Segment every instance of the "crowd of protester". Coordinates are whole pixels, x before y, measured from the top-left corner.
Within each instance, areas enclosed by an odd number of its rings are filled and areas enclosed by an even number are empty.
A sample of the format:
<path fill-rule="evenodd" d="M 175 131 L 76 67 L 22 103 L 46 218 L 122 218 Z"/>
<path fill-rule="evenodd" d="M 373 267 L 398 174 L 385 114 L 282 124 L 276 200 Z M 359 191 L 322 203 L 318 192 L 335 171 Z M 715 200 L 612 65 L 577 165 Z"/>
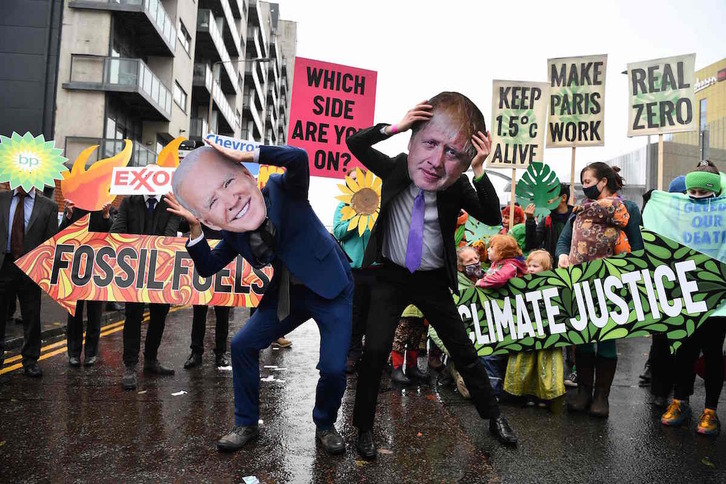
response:
<path fill-rule="evenodd" d="M 576 205 L 569 185 L 561 184 L 558 204 L 549 215 L 536 219 L 534 205 L 514 207 L 514 224 L 510 227 L 510 206 L 502 209 L 503 229 L 486 240 L 462 241 L 457 254 L 457 270 L 479 288 L 499 288 L 514 278 L 643 249 L 641 212 L 637 205 L 619 195 L 625 183 L 616 169 L 600 162 L 587 165 L 580 174 L 584 198 Z M 618 355 L 615 340 L 565 347 L 481 358 L 496 398 L 559 411 L 566 400 L 567 410 L 604 418 L 609 416 L 609 397 L 617 367 Z M 664 426 L 680 426 L 692 419 L 691 403 L 697 372 L 704 377 L 706 394 L 704 409 L 697 421 L 697 433 L 715 436 L 721 431 L 716 409 L 724 381 L 724 340 L 726 336 L 726 318 L 710 317 L 672 355 L 665 335 L 654 334 L 642 381 L 650 386 L 654 404 L 665 409 L 660 420 Z M 388 365 L 391 381 L 401 386 L 436 381 L 441 385 L 452 385 L 466 399 L 470 393 L 439 336 L 416 306 L 408 305 L 400 316 Z M 43 375 L 37 363 L 40 344 L 39 293 L 23 281 L 11 262 L 33 248 L 24 244 L 11 226 L 3 229 L 8 232 L 8 245 L 2 271 L 7 292 L 3 297 L 2 336 L 6 320 L 12 320 L 18 295 L 25 332 L 22 353 L 25 374 L 33 378 Z M 369 228 L 362 233 L 347 230 L 348 221 L 341 221 L 342 202 L 336 210 L 333 231 L 350 260 L 355 282 L 352 336 L 346 370 L 351 375 L 359 368 L 373 286 L 376 282 L 376 266 L 362 268 L 363 255 L 370 236 Z M 116 214 L 109 205 L 90 215 L 91 231 L 173 235 L 186 229 L 166 211 L 160 196 L 127 197 Z M 97 363 L 102 302 L 79 301 L 76 316 L 68 316 L 67 334 L 68 364 L 79 368 L 85 341 L 84 367 Z M 687 194 L 693 202 L 722 195 L 720 171 L 710 162 L 701 162 L 692 172 L 671 181 L 668 192 Z M 126 320 L 123 334 L 125 370 L 122 385 L 126 390 L 135 388 L 144 304 L 125 303 Z M 152 305 L 144 356 L 144 372 L 159 375 L 174 375 L 174 370 L 155 359 L 163 334 L 168 305 Z M 190 352 L 183 368 L 190 370 L 201 365 L 208 307 L 194 306 Z M 216 307 L 215 355 L 216 367 L 230 366 L 227 348 L 230 308 Z M 42 194 L 18 189 L 13 192 L 13 208 L 22 214 Z M 88 212 L 76 208 L 67 200 L 59 229 L 69 226 Z M 36 226 L 35 245 L 56 232 L 50 222 Z M 293 342 L 280 337 L 274 344 L 288 348 Z M 458 224 L 465 224 L 469 215 L 461 211 Z M 215 238 L 214 231 L 205 227 L 206 237 Z M 577 387 L 566 396 L 565 386 Z M 84 307 L 86 312 L 86 331 L 84 336 Z M 0 367 L 4 355 L 0 346 Z"/>

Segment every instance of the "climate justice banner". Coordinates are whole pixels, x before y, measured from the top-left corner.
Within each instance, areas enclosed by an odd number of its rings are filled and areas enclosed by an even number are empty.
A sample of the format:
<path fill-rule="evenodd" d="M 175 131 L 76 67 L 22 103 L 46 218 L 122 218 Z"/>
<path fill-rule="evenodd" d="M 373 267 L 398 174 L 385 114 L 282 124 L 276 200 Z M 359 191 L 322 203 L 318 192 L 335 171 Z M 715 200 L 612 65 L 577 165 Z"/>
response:
<path fill-rule="evenodd" d="M 361 166 L 347 148 L 346 139 L 357 131 L 373 125 L 374 115 L 377 75 L 375 71 L 366 70 L 342 65 L 296 57 L 295 62 L 287 144 L 307 150 L 310 160 L 310 172 L 312 176 L 343 178 L 354 168 Z"/>
<path fill-rule="evenodd" d="M 484 290 L 476 287 L 467 279 L 460 276 L 457 303 L 460 316 L 468 326 L 471 339 L 481 356 L 551 348 L 660 333 L 666 334 L 674 351 L 717 308 L 726 295 L 726 264 L 644 229 L 643 234 L 645 249 L 625 255 L 513 279 L 501 289 Z"/>
<path fill-rule="evenodd" d="M 199 276 L 185 247 L 187 238 L 88 232 L 88 214 L 16 261 L 16 265 L 53 298 L 74 315 L 77 300 L 94 300 L 128 302 L 164 303 L 179 305 L 257 306 L 272 277 L 272 268 L 268 266 L 260 270 L 252 267 L 240 256 L 212 277 L 204 278 Z M 212 247 L 218 242 L 209 241 Z"/>
<path fill-rule="evenodd" d="M 547 148 L 589 146 L 604 146 L 604 114 L 607 55 L 588 56 L 548 59 L 548 76 L 550 87 L 549 125 L 547 141 Z"/>
<path fill-rule="evenodd" d="M 546 126 L 547 107 L 549 88 L 548 83 L 493 80 L 492 118 L 492 150 L 486 165 L 491 168 L 527 168 L 531 162 L 538 161 L 542 162 L 544 154 L 544 137 Z"/>
<path fill-rule="evenodd" d="M 695 54 L 679 56 L 627 64 L 627 69 L 629 80 L 629 114 L 628 137 L 654 134 L 658 134 L 696 130 L 694 83 L 695 85 Z"/>

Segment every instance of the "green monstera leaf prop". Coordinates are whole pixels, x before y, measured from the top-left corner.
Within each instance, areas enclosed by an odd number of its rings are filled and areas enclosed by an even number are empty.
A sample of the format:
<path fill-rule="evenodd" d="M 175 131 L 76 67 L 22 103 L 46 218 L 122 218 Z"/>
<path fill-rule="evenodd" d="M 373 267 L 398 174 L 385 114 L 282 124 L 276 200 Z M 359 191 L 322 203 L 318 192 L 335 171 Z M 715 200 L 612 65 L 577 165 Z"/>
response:
<path fill-rule="evenodd" d="M 559 200 L 560 182 L 555 172 L 551 170 L 547 164 L 536 162 L 532 162 L 516 185 L 515 190 L 516 200 L 523 208 L 532 203 L 536 206 L 535 215 L 537 218 L 549 215 L 550 211 L 559 205 Z"/>
<path fill-rule="evenodd" d="M 469 216 L 466 223 L 458 227 L 455 233 L 455 243 L 457 247 L 463 239 L 465 240 L 467 245 L 469 245 L 478 240 L 483 240 L 486 242 L 490 236 L 496 234 L 501 230 L 502 226 L 489 226 L 470 216 Z"/>
<path fill-rule="evenodd" d="M 455 299 L 459 310 L 480 356 L 559 347 L 660 333 L 666 334 L 674 352 L 683 340 L 690 336 L 726 298 L 726 265 L 706 255 L 649 231 L 643 230 L 645 249 L 624 255 L 510 280 L 507 285 L 499 289 L 485 290 L 475 287 L 465 278 L 459 278 L 459 297 Z"/>

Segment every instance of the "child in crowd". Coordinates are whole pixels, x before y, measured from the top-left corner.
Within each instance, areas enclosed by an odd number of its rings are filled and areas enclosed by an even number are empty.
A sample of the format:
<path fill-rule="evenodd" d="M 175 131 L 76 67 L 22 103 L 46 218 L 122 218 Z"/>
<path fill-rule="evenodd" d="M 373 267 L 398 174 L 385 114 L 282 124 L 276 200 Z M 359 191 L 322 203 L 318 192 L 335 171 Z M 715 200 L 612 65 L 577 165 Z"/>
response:
<path fill-rule="evenodd" d="M 483 272 L 480 260 L 480 256 L 478 250 L 471 246 L 467 246 L 457 249 L 457 271 L 467 277 L 471 282 L 475 282 L 483 276 Z M 451 377 L 451 381 L 455 384 L 460 394 L 465 398 L 470 398 L 470 396 L 463 379 L 454 366 L 452 361 L 449 361 L 442 373 L 441 385 L 447 379 L 447 375 Z M 432 352 L 434 347 L 442 351 L 448 356 L 448 352 L 433 327 L 429 324 L 429 337 L 432 343 Z"/>
<path fill-rule="evenodd" d="M 564 367 L 562 350 L 557 348 L 526 352 L 520 352 L 509 357 L 504 384 L 504 390 L 509 394 L 528 397 L 527 405 L 535 403 L 535 399 L 539 400 L 539 405 L 543 407 L 565 394 L 563 378 Z M 529 274 L 535 274 L 552 269 L 552 257 L 546 250 L 535 250 L 529 254 L 526 260 L 527 267 Z"/>
<path fill-rule="evenodd" d="M 397 383 L 406 385 L 412 383 L 412 380 L 425 380 L 428 376 L 420 371 L 417 366 L 418 352 L 419 345 L 421 340 L 426 333 L 426 325 L 423 314 L 415 305 L 409 305 L 403 312 L 398 326 L 395 333 L 391 355 L 392 369 L 391 376 L 391 380 Z M 404 358 L 405 354 L 406 368 L 405 375 L 403 370 Z"/>
<path fill-rule="evenodd" d="M 511 207 L 508 205 L 502 209 L 502 224 L 503 228 L 499 233 L 503 235 L 507 234 L 511 228 L 510 225 L 510 213 Z M 525 215 L 524 211 L 521 206 L 515 204 L 514 209 L 514 220 L 512 226 L 513 227 L 519 224 L 523 224 L 525 221 Z"/>
<path fill-rule="evenodd" d="M 697 432 L 704 435 L 715 436 L 719 434 L 721 425 L 716 412 L 719 398 L 724 384 L 724 371 L 723 344 L 726 337 L 726 317 L 709 317 L 689 338 L 685 339 L 675 354 L 675 376 L 674 399 L 660 419 L 663 425 L 678 426 L 688 421 L 692 415 L 688 397 L 694 393 L 695 371 L 694 366 L 702 350 L 704 356 L 705 368 L 705 387 L 706 391 L 705 408 L 699 419 Z M 686 186 L 688 195 L 694 204 L 710 204 L 710 199 L 723 195 L 720 172 L 712 162 L 705 160 L 700 162 L 696 169 L 686 175 Z"/>
<path fill-rule="evenodd" d="M 485 275 L 477 281 L 476 286 L 484 288 L 498 288 L 504 286 L 510 279 L 527 274 L 527 269 L 521 249 L 514 238 L 508 235 L 494 235 L 489 240 L 489 246 L 487 252 L 488 258 L 491 264 L 489 269 Z M 481 358 L 489 376 L 491 385 L 496 396 L 500 397 L 503 387 L 503 382 L 507 364 L 507 355 L 494 355 Z"/>

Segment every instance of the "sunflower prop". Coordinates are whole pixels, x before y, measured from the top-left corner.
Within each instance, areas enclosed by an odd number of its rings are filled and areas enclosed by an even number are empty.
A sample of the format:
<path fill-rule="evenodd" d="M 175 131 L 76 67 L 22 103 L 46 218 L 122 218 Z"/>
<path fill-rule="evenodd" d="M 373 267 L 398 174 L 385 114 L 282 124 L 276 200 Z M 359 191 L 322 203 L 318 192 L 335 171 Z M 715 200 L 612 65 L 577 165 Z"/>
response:
<path fill-rule="evenodd" d="M 356 181 L 348 175 L 345 179 L 346 183 L 337 185 L 343 194 L 335 198 L 347 204 L 341 210 L 341 220 L 349 220 L 348 231 L 356 229 L 361 237 L 366 229 L 372 229 L 378 217 L 380 211 L 381 191 L 382 179 L 375 177 L 369 170 L 365 175 L 360 168 L 356 168 Z"/>
<path fill-rule="evenodd" d="M 60 174 L 68 170 L 63 164 L 68 160 L 62 156 L 62 150 L 54 147 L 53 141 L 46 141 L 43 135 L 35 137 L 29 132 L 22 136 L 17 133 L 13 132 L 10 138 L 0 135 L 0 183 L 9 181 L 11 190 L 21 186 L 28 193 L 33 187 L 41 191 L 45 185 L 54 186 L 56 181 L 64 177 Z"/>

